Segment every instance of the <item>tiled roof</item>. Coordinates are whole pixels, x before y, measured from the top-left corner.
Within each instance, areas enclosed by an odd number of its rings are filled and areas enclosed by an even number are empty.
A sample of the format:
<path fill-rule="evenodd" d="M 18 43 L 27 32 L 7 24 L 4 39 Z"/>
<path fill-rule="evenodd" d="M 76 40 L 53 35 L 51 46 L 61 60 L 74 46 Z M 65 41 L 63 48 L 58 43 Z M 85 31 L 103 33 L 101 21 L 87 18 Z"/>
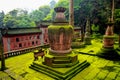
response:
<path fill-rule="evenodd" d="M 38 28 L 11 28 L 13 29 L 8 29 L 7 33 L 8 35 L 19 34 L 25 34 L 36 33 L 40 33 L 42 31 Z"/>

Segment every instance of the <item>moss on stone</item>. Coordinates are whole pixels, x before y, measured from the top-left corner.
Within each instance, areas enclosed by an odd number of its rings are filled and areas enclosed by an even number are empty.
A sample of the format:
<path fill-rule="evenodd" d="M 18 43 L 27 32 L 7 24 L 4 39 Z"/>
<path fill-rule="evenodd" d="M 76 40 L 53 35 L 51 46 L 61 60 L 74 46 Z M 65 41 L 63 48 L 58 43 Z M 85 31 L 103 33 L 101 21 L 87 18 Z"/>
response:
<path fill-rule="evenodd" d="M 115 38 L 114 35 L 110 36 L 104 35 L 103 38 L 106 38 L 111 39 Z"/>
<path fill-rule="evenodd" d="M 50 25 L 48 28 L 48 32 L 52 34 L 60 33 L 59 32 L 60 29 L 64 29 L 65 31 L 64 32 L 68 34 L 71 33 L 70 29 L 71 29 L 73 33 L 73 27 L 70 25 Z"/>
<path fill-rule="evenodd" d="M 85 47 L 84 43 L 76 42 L 72 42 L 72 43 L 71 47 L 74 48 L 84 48 Z"/>

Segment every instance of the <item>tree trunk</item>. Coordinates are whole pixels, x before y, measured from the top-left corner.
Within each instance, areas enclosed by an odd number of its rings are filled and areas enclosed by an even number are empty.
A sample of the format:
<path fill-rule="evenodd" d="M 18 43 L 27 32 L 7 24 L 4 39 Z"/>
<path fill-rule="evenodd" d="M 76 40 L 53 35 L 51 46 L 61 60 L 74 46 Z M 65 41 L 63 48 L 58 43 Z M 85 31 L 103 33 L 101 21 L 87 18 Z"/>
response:
<path fill-rule="evenodd" d="M 73 3 L 74 5 L 73 0 L 70 0 L 69 5 L 69 25 L 72 25 L 74 28 L 74 8 Z"/>
<path fill-rule="evenodd" d="M 81 26 L 81 42 L 85 41 L 84 40 L 84 28 L 85 27 Z"/>
<path fill-rule="evenodd" d="M 112 10 L 111 15 L 111 22 L 114 22 L 114 0 L 112 0 L 112 3 L 111 12 Z M 114 25 L 112 25 L 112 28 L 114 34 Z"/>
<path fill-rule="evenodd" d="M 112 0 L 112 11 L 111 20 L 113 23 L 114 19 L 114 0 Z"/>
<path fill-rule="evenodd" d="M 1 61 L 1 71 L 4 71 L 5 69 L 5 60 L 3 48 L 3 45 L 2 34 L 0 38 L 1 39 L 0 42 L 0 49 Z"/>
<path fill-rule="evenodd" d="M 119 49 L 120 47 L 120 33 L 119 35 Z"/>

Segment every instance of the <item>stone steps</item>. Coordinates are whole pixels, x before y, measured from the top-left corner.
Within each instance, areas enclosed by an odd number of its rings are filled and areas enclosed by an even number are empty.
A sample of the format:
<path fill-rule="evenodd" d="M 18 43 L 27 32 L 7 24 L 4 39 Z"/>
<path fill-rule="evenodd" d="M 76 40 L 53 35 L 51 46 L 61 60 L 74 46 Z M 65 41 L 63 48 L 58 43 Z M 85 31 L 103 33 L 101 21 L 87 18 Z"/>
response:
<path fill-rule="evenodd" d="M 57 80 L 61 79 L 58 77 L 56 77 L 60 75 L 55 75 L 55 73 L 51 73 L 53 72 L 49 73 L 47 73 L 51 71 L 48 71 L 48 70 L 41 67 L 36 67 L 38 66 L 31 65 L 30 68 L 42 73 L 47 75 Z"/>
<path fill-rule="evenodd" d="M 85 68 L 89 66 L 90 64 L 86 61 L 81 62 L 83 63 L 76 63 L 76 65 L 72 66 L 71 69 L 63 73 L 53 69 L 51 67 L 41 64 L 34 63 L 29 67 L 37 71 L 45 74 L 57 80 L 68 80 L 75 76 L 77 74 Z M 65 69 L 64 67 L 63 69 Z"/>

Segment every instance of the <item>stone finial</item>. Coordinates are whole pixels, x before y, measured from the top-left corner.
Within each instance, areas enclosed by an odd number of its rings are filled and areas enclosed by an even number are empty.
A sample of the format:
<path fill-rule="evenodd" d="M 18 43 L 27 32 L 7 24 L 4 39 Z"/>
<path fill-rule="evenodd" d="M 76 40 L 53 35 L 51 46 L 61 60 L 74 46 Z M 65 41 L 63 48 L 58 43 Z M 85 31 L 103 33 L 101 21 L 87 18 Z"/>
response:
<path fill-rule="evenodd" d="M 106 30 L 105 35 L 113 35 L 113 27 L 114 23 L 110 17 L 109 20 L 107 24 L 108 26 Z"/>
<path fill-rule="evenodd" d="M 60 12 L 64 13 L 66 9 L 67 8 L 61 7 L 58 7 L 54 8 L 55 12 Z"/>
<path fill-rule="evenodd" d="M 58 7 L 54 8 L 54 9 L 56 13 L 55 20 L 54 22 L 66 22 L 66 19 L 64 13 L 66 9 L 67 8 L 61 7 Z"/>

